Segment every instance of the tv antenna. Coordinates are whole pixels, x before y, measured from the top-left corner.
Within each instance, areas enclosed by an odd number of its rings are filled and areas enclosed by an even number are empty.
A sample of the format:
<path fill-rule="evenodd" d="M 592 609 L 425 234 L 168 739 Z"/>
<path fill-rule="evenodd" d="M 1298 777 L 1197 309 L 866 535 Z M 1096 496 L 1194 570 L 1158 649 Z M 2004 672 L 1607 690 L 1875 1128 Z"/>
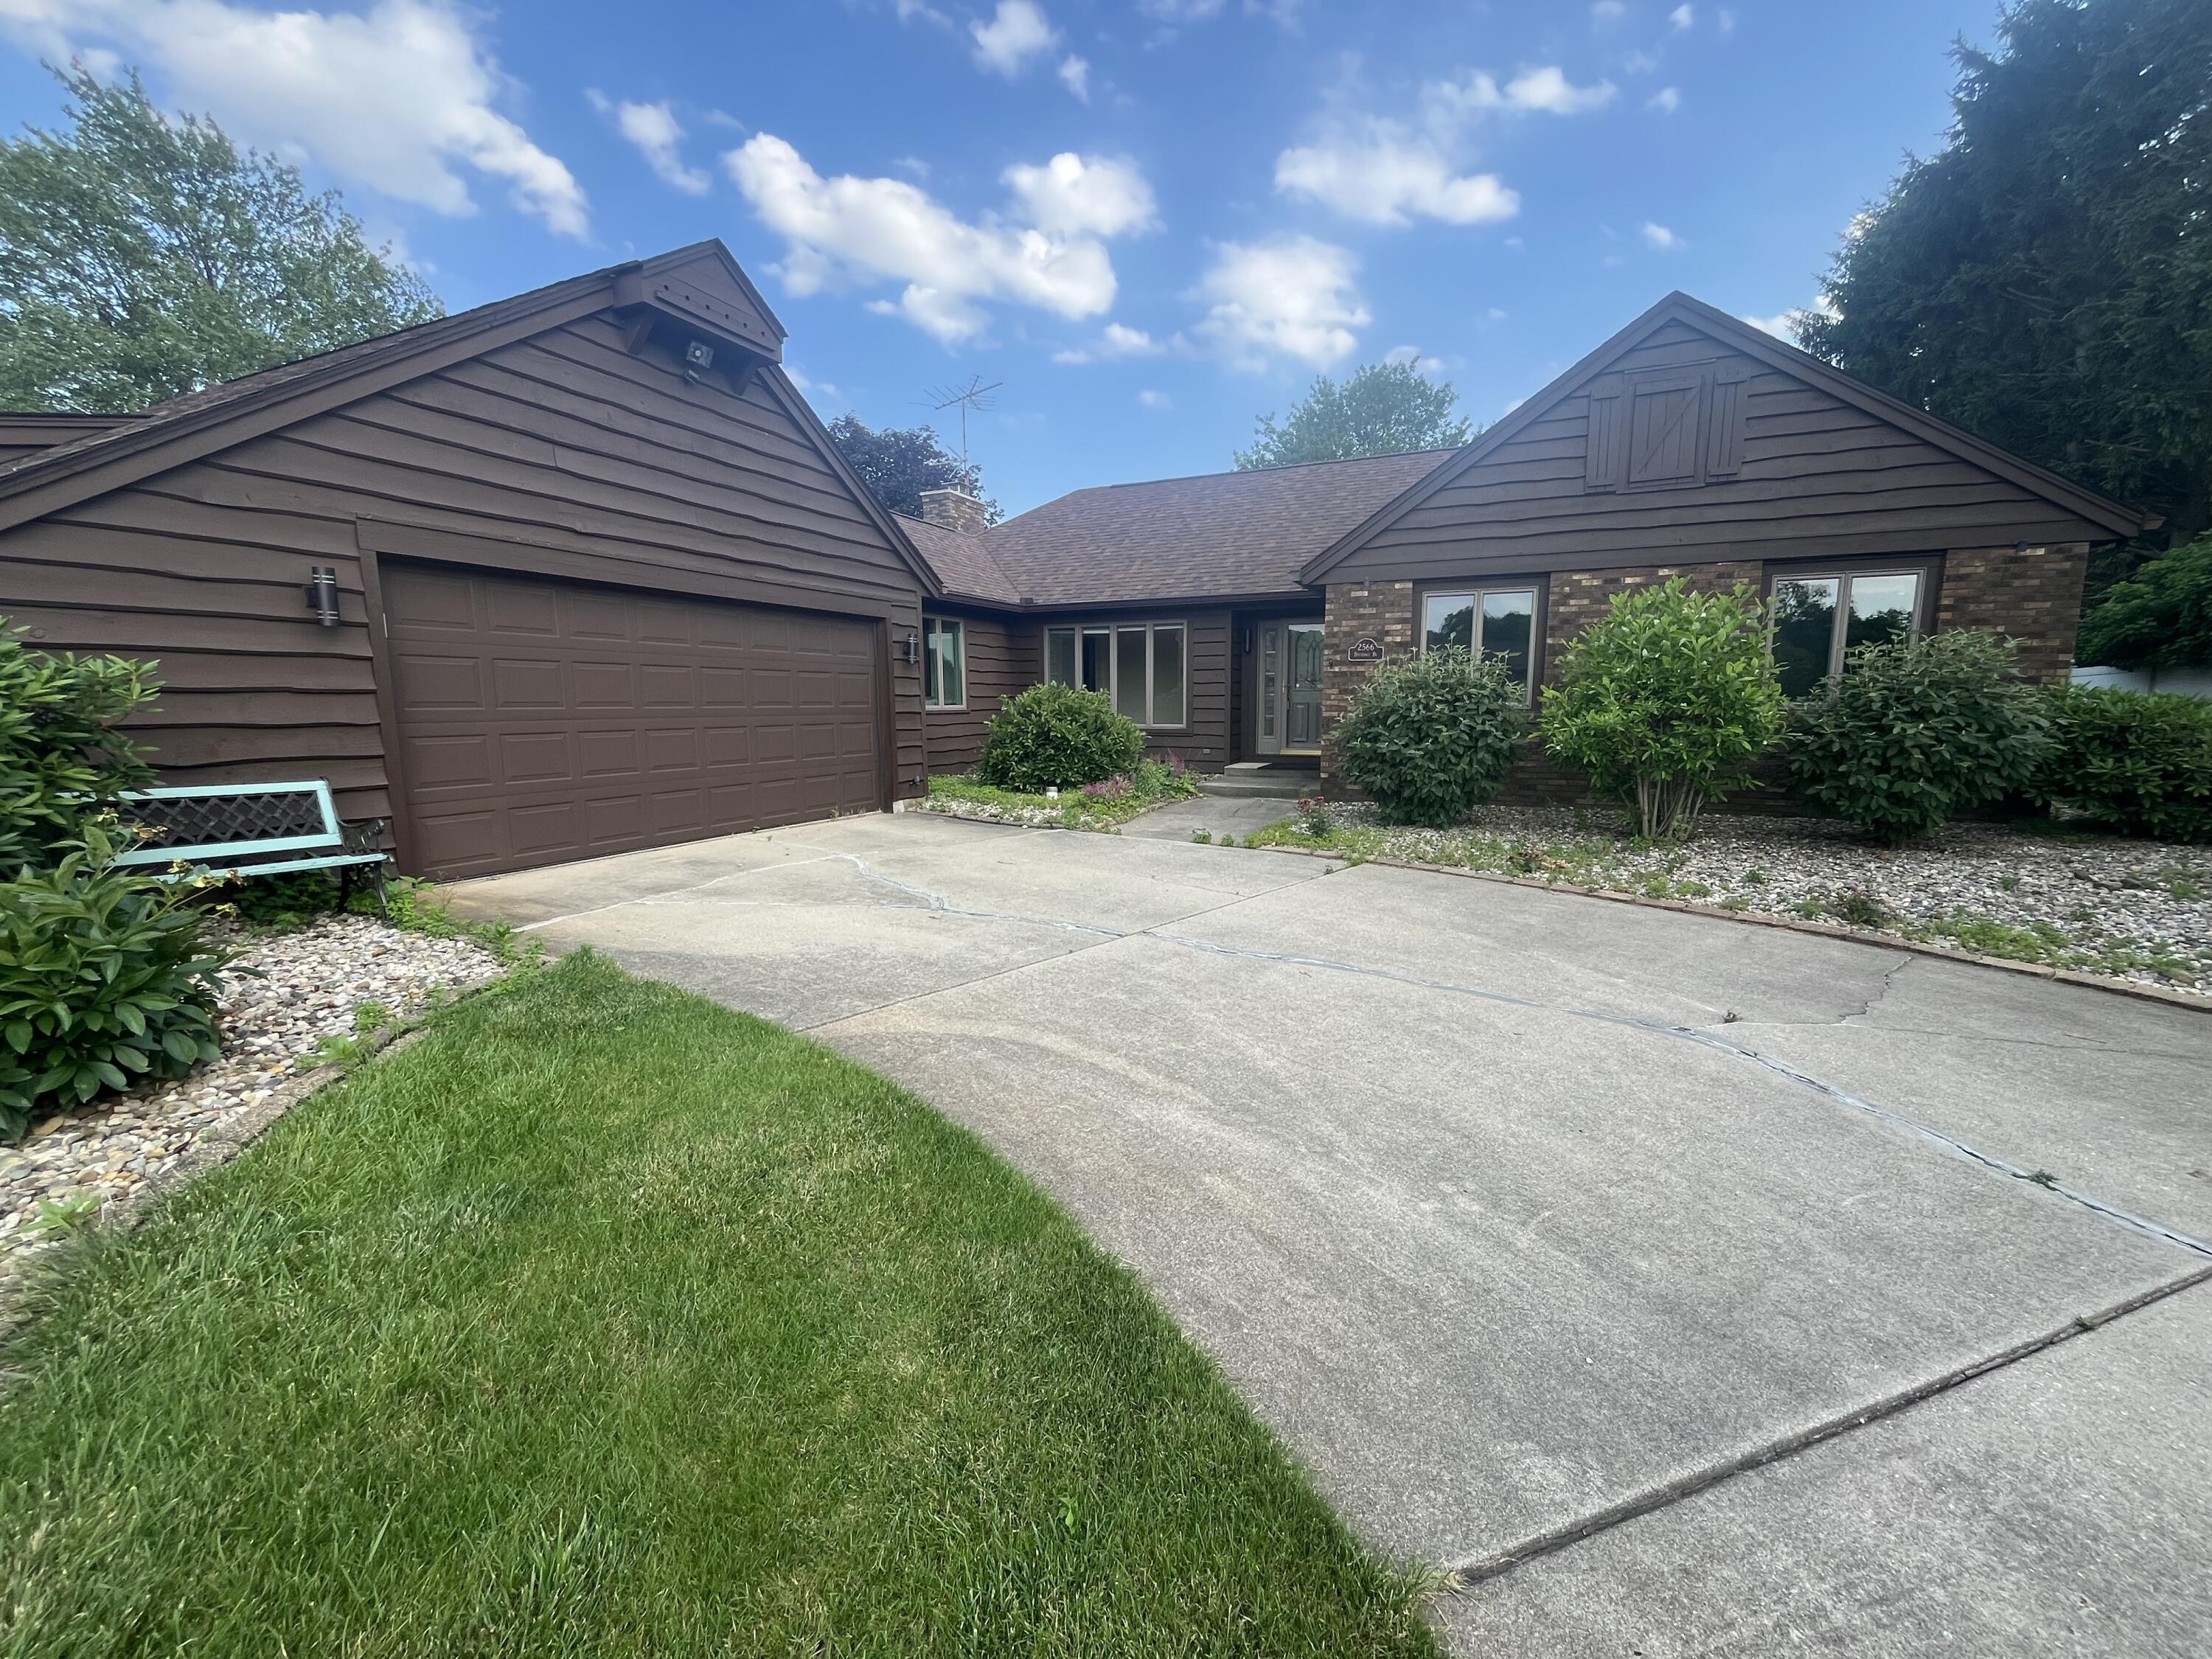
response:
<path fill-rule="evenodd" d="M 973 375 L 964 386 L 943 386 L 928 390 L 929 406 L 939 413 L 957 406 L 961 413 L 961 459 L 963 464 L 969 460 L 968 422 L 970 411 L 985 412 L 995 406 L 995 400 L 988 395 L 1003 386 L 1004 382 L 981 383 L 980 375 Z"/>

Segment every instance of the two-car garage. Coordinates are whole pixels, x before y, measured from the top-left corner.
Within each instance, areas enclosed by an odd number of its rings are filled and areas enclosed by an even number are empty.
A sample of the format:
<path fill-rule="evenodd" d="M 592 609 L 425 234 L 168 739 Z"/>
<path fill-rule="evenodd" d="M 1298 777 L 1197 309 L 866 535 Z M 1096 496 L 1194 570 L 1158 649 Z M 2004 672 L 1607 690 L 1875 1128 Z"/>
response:
<path fill-rule="evenodd" d="M 393 563 L 384 570 L 384 599 L 404 806 L 415 862 L 425 875 L 447 878 L 617 853 L 659 844 L 876 809 L 884 789 L 874 625 L 848 617 L 424 565 Z"/>
<path fill-rule="evenodd" d="M 326 780 L 344 819 L 386 821 L 401 870 L 440 879 L 490 873 L 886 807 L 925 787 L 921 606 L 942 586 L 899 525 L 871 498 L 781 366 L 782 327 L 720 243 L 705 243 L 581 276 L 116 417 L 0 416 L 0 611 L 37 647 L 148 659 L 165 690 L 131 728 L 170 784 Z"/>

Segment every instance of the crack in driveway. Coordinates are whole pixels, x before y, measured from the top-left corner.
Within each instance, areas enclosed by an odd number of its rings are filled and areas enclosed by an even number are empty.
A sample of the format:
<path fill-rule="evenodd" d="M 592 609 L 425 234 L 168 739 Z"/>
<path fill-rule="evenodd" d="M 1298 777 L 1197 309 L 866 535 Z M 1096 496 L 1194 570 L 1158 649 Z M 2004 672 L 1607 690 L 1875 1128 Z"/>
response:
<path fill-rule="evenodd" d="M 1626 1014 L 1564 1004 L 1369 965 L 1323 957 L 1227 945 L 1163 931 L 1170 922 L 1128 931 L 1057 919 L 966 908 L 945 896 L 876 871 L 857 854 L 839 852 L 830 856 L 848 864 L 863 878 L 914 899 L 931 912 L 965 920 L 1066 929 L 1095 936 L 1101 944 L 1145 938 L 1189 950 L 1261 963 L 1361 976 L 1630 1030 L 1702 1046 L 1765 1069 L 1863 1115 L 2002 1176 L 2038 1188 L 2107 1222 L 2210 1260 L 2212 1244 L 1984 1150 L 1905 1113 L 1875 1103 L 1793 1064 L 1702 1028 L 1671 1025 Z M 1914 959 L 1908 957 L 1888 970 L 1868 1005 L 1869 1009 L 1886 994 L 1890 981 Z M 1245 902 L 1246 896 L 1174 920 L 1178 923 Z M 824 1022 L 825 1027 L 877 1012 L 889 1003 Z M 904 1003 L 937 994 L 927 992 L 893 1000 Z M 1011 975 L 1038 964 L 1025 963 L 1004 971 Z"/>

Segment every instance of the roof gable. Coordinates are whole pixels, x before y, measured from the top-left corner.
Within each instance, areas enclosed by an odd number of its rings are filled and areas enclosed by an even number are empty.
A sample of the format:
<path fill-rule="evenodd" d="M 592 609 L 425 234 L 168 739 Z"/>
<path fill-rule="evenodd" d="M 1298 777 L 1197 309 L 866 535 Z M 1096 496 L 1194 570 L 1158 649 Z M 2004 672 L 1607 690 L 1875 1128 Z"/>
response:
<path fill-rule="evenodd" d="M 0 465 L 0 532 L 575 320 L 627 305 L 647 304 L 665 314 L 672 297 L 688 303 L 715 331 L 758 354 L 764 384 L 927 592 L 939 592 L 938 578 L 908 538 L 855 477 L 813 412 L 779 366 L 783 327 L 721 242 L 711 240 L 562 281 L 528 292 L 167 400 L 117 423 Z"/>
<path fill-rule="evenodd" d="M 1932 454 L 2001 483 L 2006 492 L 2039 503 L 2044 521 L 2066 520 L 2078 537 L 2111 540 L 2138 534 L 2154 520 L 1864 385 L 1826 363 L 1679 291 L 1661 301 L 1481 434 L 1475 442 L 1387 503 L 1302 568 L 1300 578 L 1311 584 L 1428 514 L 1442 514 L 1453 491 L 1466 492 L 1486 463 L 1508 464 L 1567 425 L 1592 490 L 1667 489 L 1668 469 L 1687 469 L 1675 484 L 1735 482 L 1741 456 L 1722 453 L 1723 430 L 1692 427 L 1690 438 L 1668 446 L 1663 370 L 1669 350 L 1686 363 L 1705 362 L 1710 378 L 1738 384 L 1753 376 L 1781 377 L 1895 434 L 1899 441 L 1923 445 Z M 1632 415 L 1619 402 L 1624 365 L 1642 365 L 1638 389 L 1658 394 Z M 1678 396 L 1727 398 L 1728 391 L 1693 393 L 1686 388 Z M 1736 365 L 1711 374 L 1714 359 Z M 1638 468 L 1656 470 L 1657 477 L 1638 477 Z"/>

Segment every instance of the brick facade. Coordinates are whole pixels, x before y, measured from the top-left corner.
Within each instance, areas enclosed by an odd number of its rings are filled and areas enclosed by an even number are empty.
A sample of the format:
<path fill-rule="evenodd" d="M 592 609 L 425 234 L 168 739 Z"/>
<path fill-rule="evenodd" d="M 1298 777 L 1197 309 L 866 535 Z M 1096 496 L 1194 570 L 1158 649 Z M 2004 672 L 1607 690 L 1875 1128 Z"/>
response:
<path fill-rule="evenodd" d="M 2072 667 L 2087 560 L 2087 544 L 2075 543 L 2020 549 L 2010 547 L 1950 551 L 1945 558 L 1936 628 L 1987 628 L 2008 635 L 2019 642 L 2018 666 L 2026 677 L 2041 683 L 2064 681 Z"/>
<path fill-rule="evenodd" d="M 1934 628 L 1989 628 L 2019 641 L 2021 672 L 2039 683 L 2063 680 L 2071 668 L 2087 555 L 2086 543 L 2037 547 L 1953 550 L 1944 556 Z M 1357 794 L 1339 775 L 1334 746 L 1327 738 L 1376 665 L 1346 660 L 1352 643 L 1364 636 L 1378 639 L 1391 659 L 1414 648 L 1416 585 L 1411 581 L 1376 580 L 1333 585 L 1327 589 L 1323 781 L 1326 793 L 1339 799 Z M 1682 575 L 1693 588 L 1718 591 L 1742 583 L 1759 591 L 1765 569 L 1759 561 L 1727 561 L 1600 570 L 1555 572 L 1549 579 L 1543 604 L 1542 684 L 1556 684 L 1568 641 L 1605 615 L 1614 595 Z M 1508 780 L 1502 799 L 1514 805 L 1589 799 L 1579 775 L 1554 766 L 1534 744 Z M 1738 799 L 1738 810 L 1790 810 L 1788 800 L 1771 790 Z"/>
<path fill-rule="evenodd" d="M 1686 579 L 1689 586 L 1698 590 L 1723 591 L 1742 582 L 1756 591 L 1762 581 L 1764 568 L 1761 562 L 1742 561 L 1559 573 L 1551 577 L 1546 605 L 1545 647 L 1541 672 L 1544 684 L 1557 684 L 1566 643 L 1605 616 L 1613 598 L 1620 593 L 1662 583 L 1678 575 Z"/>

